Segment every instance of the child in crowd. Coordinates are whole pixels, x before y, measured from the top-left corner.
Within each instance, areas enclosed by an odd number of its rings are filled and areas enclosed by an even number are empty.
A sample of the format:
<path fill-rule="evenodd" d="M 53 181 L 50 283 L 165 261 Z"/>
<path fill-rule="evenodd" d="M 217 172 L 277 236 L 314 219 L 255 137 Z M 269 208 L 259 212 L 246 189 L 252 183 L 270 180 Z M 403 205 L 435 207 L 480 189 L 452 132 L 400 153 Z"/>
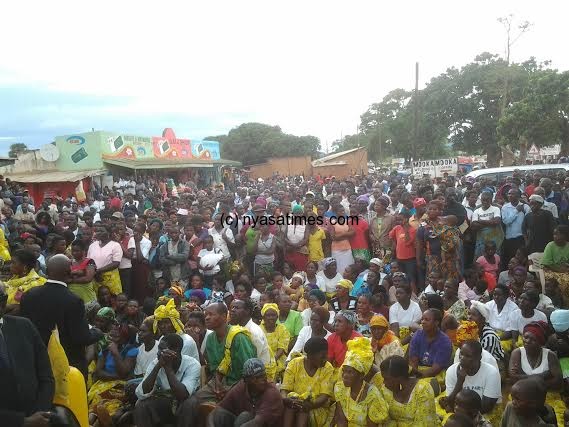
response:
<path fill-rule="evenodd" d="M 117 318 L 119 318 L 125 315 L 126 308 L 128 303 L 128 298 L 126 294 L 122 293 L 121 293 L 116 296 L 116 298 L 115 313 Z"/>
<path fill-rule="evenodd" d="M 156 287 L 155 296 L 156 300 L 158 297 L 163 296 L 167 295 L 168 291 L 168 290 L 170 286 L 168 282 L 165 278 L 161 277 L 157 279 L 156 280 Z"/>
<path fill-rule="evenodd" d="M 295 272 L 292 277 L 289 285 L 283 287 L 285 293 L 290 296 L 291 300 L 296 303 L 299 301 L 303 294 L 304 289 L 303 285 L 306 279 L 304 272 Z"/>
<path fill-rule="evenodd" d="M 198 253 L 198 264 L 200 268 L 200 272 L 204 277 L 204 287 L 211 289 L 212 280 L 214 275 L 220 273 L 221 269 L 220 263 L 223 258 L 223 254 L 220 248 L 214 248 L 213 236 L 209 235 L 203 239 L 204 248 Z"/>
<path fill-rule="evenodd" d="M 511 393 L 512 401 L 507 404 L 502 415 L 501 427 L 548 426 L 556 426 L 555 413 L 545 406 L 546 388 L 542 380 L 538 377 L 530 377 L 518 381 L 512 386 Z"/>
<path fill-rule="evenodd" d="M 475 261 L 480 265 L 481 265 L 484 271 L 493 275 L 497 279 L 499 272 L 500 260 L 500 256 L 496 254 L 497 249 L 495 242 L 491 241 L 485 242 L 484 250 L 484 254 Z"/>
<path fill-rule="evenodd" d="M 474 425 L 477 427 L 492 427 L 491 423 L 485 419 L 481 413 L 482 405 L 482 401 L 480 396 L 477 392 L 470 389 L 462 389 L 456 396 L 454 410 L 455 414 L 461 414 L 465 415 L 474 421 Z"/>
<path fill-rule="evenodd" d="M 192 290 L 202 290 L 205 294 L 206 300 L 210 299 L 212 290 L 204 287 L 204 277 L 199 273 L 195 273 L 190 276 L 189 289 L 184 292 L 185 299 L 190 299 L 190 294 Z M 213 283 L 213 277 L 212 279 L 212 285 Z"/>

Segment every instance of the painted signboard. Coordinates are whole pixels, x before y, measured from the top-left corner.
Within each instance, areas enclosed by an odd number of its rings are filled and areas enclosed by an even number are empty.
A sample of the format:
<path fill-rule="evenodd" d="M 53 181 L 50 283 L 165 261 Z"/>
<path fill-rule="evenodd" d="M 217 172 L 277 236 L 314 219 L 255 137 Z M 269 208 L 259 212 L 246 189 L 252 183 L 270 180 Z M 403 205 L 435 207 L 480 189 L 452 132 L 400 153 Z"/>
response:
<path fill-rule="evenodd" d="M 167 127 L 161 137 L 143 137 L 124 135 L 117 135 L 108 138 L 103 148 L 103 157 L 107 159 L 119 158 L 122 159 L 159 159 L 182 160 L 198 159 L 205 160 L 220 160 L 219 147 L 219 143 L 214 141 L 192 141 L 188 139 L 177 138 L 173 130 Z"/>
<path fill-rule="evenodd" d="M 450 158 L 448 159 L 427 160 L 413 161 L 413 174 L 417 177 L 421 177 L 424 175 L 428 175 L 432 178 L 442 177 L 444 173 L 448 173 L 450 175 L 456 175 L 458 170 L 458 162 L 457 158 Z"/>

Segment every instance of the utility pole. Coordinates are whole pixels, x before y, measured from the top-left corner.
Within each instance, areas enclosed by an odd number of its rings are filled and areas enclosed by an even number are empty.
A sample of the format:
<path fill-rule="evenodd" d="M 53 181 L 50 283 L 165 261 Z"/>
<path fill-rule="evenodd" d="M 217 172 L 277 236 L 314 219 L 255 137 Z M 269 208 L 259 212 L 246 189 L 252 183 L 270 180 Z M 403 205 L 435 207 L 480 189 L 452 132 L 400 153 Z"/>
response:
<path fill-rule="evenodd" d="M 418 141 L 418 94 L 419 70 L 419 62 L 416 62 L 415 71 L 415 89 L 414 96 L 415 100 L 414 105 L 414 133 L 412 149 L 412 157 L 414 161 L 417 160 L 416 149 L 417 149 Z"/>

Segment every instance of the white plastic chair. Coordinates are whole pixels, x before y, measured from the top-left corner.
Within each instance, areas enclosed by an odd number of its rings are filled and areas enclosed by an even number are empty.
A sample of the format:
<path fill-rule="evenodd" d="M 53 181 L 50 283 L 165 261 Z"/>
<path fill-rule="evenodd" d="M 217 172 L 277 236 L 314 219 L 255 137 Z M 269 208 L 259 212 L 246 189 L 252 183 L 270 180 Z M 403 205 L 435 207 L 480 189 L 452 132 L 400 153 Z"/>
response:
<path fill-rule="evenodd" d="M 545 276 L 543 268 L 541 263 L 544 253 L 533 253 L 527 256 L 530 262 L 529 271 L 533 273 L 536 273 L 540 281 L 542 288 L 542 293 L 545 294 Z"/>

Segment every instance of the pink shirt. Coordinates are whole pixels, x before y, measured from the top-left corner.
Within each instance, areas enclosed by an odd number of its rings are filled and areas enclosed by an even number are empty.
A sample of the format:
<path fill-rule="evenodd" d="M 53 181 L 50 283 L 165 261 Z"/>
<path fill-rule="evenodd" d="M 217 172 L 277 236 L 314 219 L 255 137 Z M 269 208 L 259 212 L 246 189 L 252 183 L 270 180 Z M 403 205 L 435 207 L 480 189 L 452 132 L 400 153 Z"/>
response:
<path fill-rule="evenodd" d="M 475 261 L 482 266 L 485 272 L 493 274 L 496 278 L 498 276 L 500 263 L 500 258 L 496 253 L 494 256 L 495 260 L 494 264 L 489 263 L 485 257 L 486 256 L 481 256 Z"/>
<path fill-rule="evenodd" d="M 122 258 L 123 254 L 122 248 L 118 242 L 112 241 L 108 242 L 105 246 L 101 247 L 99 242 L 97 241 L 89 245 L 88 253 L 87 257 L 92 259 L 95 263 L 97 268 L 102 268 L 107 266 L 113 262 L 120 262 Z"/>

